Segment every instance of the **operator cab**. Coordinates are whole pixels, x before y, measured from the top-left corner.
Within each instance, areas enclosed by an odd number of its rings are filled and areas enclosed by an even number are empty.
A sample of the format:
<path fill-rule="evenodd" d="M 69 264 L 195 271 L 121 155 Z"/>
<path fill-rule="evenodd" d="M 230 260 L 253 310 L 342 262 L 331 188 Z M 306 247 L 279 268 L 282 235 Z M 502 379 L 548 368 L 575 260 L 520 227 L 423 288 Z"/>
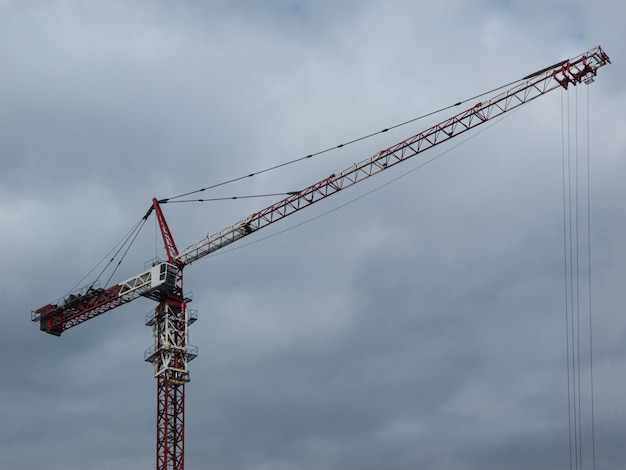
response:
<path fill-rule="evenodd" d="M 179 272 L 179 268 L 172 264 L 165 262 L 157 262 L 144 275 L 150 274 L 150 279 L 145 280 L 150 283 L 143 284 L 140 295 L 151 299 L 160 302 L 168 292 L 171 292 L 175 287 Z"/>
<path fill-rule="evenodd" d="M 179 270 L 176 266 L 166 262 L 163 262 L 151 268 L 151 288 L 170 289 L 175 286 L 176 280 Z"/>

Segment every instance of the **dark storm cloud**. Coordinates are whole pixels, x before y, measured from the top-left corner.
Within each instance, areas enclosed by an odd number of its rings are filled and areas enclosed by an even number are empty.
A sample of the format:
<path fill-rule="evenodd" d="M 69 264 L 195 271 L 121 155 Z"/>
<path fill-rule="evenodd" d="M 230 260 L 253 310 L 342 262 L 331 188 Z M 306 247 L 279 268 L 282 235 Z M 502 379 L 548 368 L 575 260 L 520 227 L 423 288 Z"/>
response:
<path fill-rule="evenodd" d="M 3 151 L 0 184 L 2 356 L 0 467 L 10 469 L 90 469 L 151 467 L 154 463 L 155 380 L 141 353 L 153 342 L 143 317 L 154 305 L 143 298 L 55 338 L 42 333 L 30 321 L 30 311 L 66 293 L 143 216 L 153 197 L 169 197 L 263 169 L 349 140 L 473 96 L 602 43 L 615 63 L 602 69 L 590 89 L 594 331 L 597 457 L 599 468 L 621 468 L 623 461 L 624 322 L 623 177 L 624 170 L 622 28 L 623 6 L 610 2 L 438 2 L 427 6 L 406 2 L 257 2 L 251 3 L 65 2 L 0 2 L 0 141 Z M 269 239 L 200 261 L 186 269 L 186 283 L 201 318 L 191 329 L 191 342 L 201 347 L 187 388 L 186 459 L 188 468 L 260 469 L 567 468 L 569 464 L 566 351 L 564 314 L 561 99 L 555 91 L 421 169 L 358 199 L 418 165 L 412 163 L 360 185 L 268 230 Z M 448 116 L 440 115 L 332 153 L 213 192 L 218 197 L 300 189 Z M 255 199 L 208 205 L 170 204 L 163 207 L 180 248 L 189 245 L 272 202 Z M 151 219 L 113 282 L 135 275 L 159 248 Z M 583 347 L 584 462 L 589 462 L 588 356 Z M 584 130 L 585 87 L 570 93 L 577 96 Z"/>

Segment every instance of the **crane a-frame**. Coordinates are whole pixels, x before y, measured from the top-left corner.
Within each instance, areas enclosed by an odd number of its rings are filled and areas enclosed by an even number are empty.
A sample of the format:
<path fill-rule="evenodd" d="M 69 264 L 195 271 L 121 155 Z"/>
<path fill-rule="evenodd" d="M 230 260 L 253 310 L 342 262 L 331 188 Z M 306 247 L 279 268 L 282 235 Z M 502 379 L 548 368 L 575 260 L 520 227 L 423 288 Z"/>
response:
<path fill-rule="evenodd" d="M 509 89 L 399 143 L 295 193 L 214 234 L 208 236 L 179 252 L 160 206 L 168 200 L 154 200 L 144 218 L 155 212 L 168 260 L 154 263 L 151 268 L 119 284 L 106 288 L 87 287 L 31 312 L 31 320 L 39 323 L 41 331 L 59 336 L 66 330 L 140 297 L 146 297 L 157 302 L 157 308 L 146 318 L 146 325 L 153 327 L 154 343 L 145 353 L 145 360 L 152 363 L 157 381 L 157 435 L 156 470 L 184 470 L 184 435 L 185 385 L 190 379 L 188 364 L 197 354 L 197 347 L 188 344 L 188 328 L 197 318 L 195 312 L 187 308 L 189 300 L 183 293 L 183 270 L 186 266 L 267 226 L 363 180 L 455 137 L 553 90 L 593 82 L 599 68 L 610 62 L 609 56 L 598 46 L 574 58 L 561 62 L 524 77 Z"/>

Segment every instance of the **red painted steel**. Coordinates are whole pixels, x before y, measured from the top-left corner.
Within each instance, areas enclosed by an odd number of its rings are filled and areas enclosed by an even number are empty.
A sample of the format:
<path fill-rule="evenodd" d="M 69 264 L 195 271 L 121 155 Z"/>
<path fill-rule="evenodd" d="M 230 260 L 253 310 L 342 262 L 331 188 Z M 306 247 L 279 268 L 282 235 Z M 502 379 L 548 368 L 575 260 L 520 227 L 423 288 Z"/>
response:
<path fill-rule="evenodd" d="M 156 466 L 157 470 L 184 470 L 184 384 L 173 383 L 166 375 L 157 379 L 157 434 L 156 445 L 157 449 Z"/>
<path fill-rule="evenodd" d="M 174 381 L 167 373 L 157 376 L 157 397 L 156 454 L 157 470 L 184 470 L 184 438 L 185 382 Z"/>
<path fill-rule="evenodd" d="M 177 262 L 175 261 L 179 253 L 177 248 L 173 237 L 163 213 L 159 204 L 156 198 L 153 198 L 153 206 L 157 219 L 164 243 L 165 248 L 169 263 L 176 264 Z"/>

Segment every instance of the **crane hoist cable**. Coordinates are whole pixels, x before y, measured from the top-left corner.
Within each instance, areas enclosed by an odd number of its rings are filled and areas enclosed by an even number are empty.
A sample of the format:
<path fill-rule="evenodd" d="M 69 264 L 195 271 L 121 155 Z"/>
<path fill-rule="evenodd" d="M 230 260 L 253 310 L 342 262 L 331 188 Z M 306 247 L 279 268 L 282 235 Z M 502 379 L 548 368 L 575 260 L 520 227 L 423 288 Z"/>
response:
<path fill-rule="evenodd" d="M 587 458 L 591 459 L 592 469 L 596 469 L 594 392 L 593 373 L 592 297 L 591 248 L 591 226 L 590 129 L 589 92 L 587 87 L 586 122 L 586 137 L 578 127 L 584 116 L 579 107 L 578 88 L 571 101 L 563 92 L 561 96 L 561 134 L 563 237 L 563 264 L 567 394 L 570 469 L 581 470 Z M 591 429 L 588 443 L 583 438 L 583 424 L 588 422 Z M 583 317 L 588 314 L 588 329 L 586 332 Z M 583 450 L 590 449 L 592 454 L 587 456 Z M 588 369 L 581 364 L 588 361 Z M 586 150 L 581 144 L 586 139 Z M 588 334 L 586 345 L 584 334 Z M 582 384 L 588 384 L 588 391 Z"/>
<path fill-rule="evenodd" d="M 596 469 L 595 417 L 594 388 L 593 334 L 593 325 L 592 316 L 593 312 L 592 295 L 591 242 L 591 196 L 591 174 L 590 159 L 591 155 L 590 144 L 590 118 L 589 89 L 587 86 L 586 97 L 586 110 L 587 114 L 586 127 L 586 137 L 587 146 L 586 150 L 587 162 L 587 204 L 586 208 L 587 212 L 588 227 L 588 250 L 587 254 L 589 262 L 588 271 L 588 284 L 589 332 L 589 356 L 590 378 L 590 407 L 592 458 L 593 466 L 593 470 Z"/>

